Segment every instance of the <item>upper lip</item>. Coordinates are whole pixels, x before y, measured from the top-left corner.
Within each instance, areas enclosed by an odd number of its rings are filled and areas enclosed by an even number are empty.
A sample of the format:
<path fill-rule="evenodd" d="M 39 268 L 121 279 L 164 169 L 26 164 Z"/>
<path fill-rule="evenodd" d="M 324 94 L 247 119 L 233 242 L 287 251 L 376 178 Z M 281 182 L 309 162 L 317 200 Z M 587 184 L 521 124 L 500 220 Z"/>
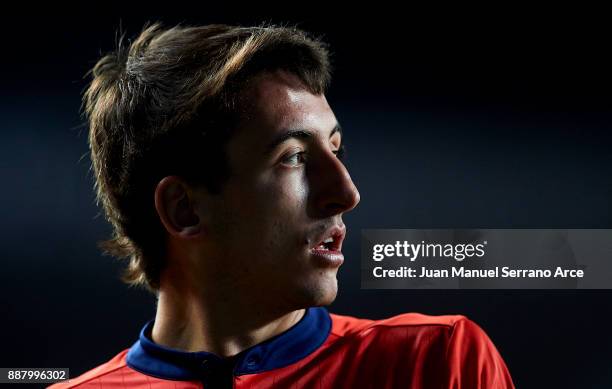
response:
<path fill-rule="evenodd" d="M 346 233 L 346 228 L 344 224 L 335 225 L 325 230 L 322 234 L 318 235 L 312 240 L 315 244 L 310 249 L 314 249 L 323 243 L 327 238 L 333 238 L 333 242 L 329 246 L 329 251 L 341 251 L 343 241 L 345 237 Z"/>

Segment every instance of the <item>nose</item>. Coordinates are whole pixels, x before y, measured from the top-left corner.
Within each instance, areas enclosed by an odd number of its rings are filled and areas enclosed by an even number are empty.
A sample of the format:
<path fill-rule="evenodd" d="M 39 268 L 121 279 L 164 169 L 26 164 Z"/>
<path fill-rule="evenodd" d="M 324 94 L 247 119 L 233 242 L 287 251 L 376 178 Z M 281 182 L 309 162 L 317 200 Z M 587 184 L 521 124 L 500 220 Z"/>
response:
<path fill-rule="evenodd" d="M 323 154 L 310 175 L 310 185 L 313 197 L 313 203 L 319 217 L 327 217 L 347 212 L 356 207 L 360 200 L 360 195 L 345 166 L 332 152 L 323 152 Z"/>

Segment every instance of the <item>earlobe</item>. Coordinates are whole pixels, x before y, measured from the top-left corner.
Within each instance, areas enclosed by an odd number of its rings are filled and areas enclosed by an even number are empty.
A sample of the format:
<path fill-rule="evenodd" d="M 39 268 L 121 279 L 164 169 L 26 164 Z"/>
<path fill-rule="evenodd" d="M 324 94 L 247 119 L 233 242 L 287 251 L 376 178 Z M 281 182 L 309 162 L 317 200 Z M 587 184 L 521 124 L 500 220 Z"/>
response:
<path fill-rule="evenodd" d="M 201 221 L 195 209 L 193 196 L 188 185 L 181 178 L 174 176 L 169 176 L 163 178 L 158 184 L 155 191 L 155 207 L 161 222 L 170 235 L 183 238 L 192 238 L 198 236 L 202 231 Z"/>

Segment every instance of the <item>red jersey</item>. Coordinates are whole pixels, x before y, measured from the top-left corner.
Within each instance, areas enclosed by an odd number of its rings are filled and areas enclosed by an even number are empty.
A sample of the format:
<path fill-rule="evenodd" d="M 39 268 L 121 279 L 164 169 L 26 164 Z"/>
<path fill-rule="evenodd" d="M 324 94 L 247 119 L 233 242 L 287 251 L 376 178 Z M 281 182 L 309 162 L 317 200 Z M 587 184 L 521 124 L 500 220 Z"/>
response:
<path fill-rule="evenodd" d="M 132 347 L 121 352 L 109 361 L 71 380 L 53 385 L 52 389 L 71 388 L 106 388 L 110 389 L 131 388 L 213 389 L 220 388 L 278 388 L 282 389 L 331 388 L 471 388 L 504 389 L 514 387 L 506 365 L 488 336 L 476 324 L 462 316 L 429 316 L 411 313 L 377 321 L 331 314 L 321 307 L 308 309 L 301 321 L 284 333 L 248 349 L 231 358 L 221 358 L 208 352 L 185 352 L 158 345 L 151 340 L 152 320 L 142 329 L 139 339 Z"/>

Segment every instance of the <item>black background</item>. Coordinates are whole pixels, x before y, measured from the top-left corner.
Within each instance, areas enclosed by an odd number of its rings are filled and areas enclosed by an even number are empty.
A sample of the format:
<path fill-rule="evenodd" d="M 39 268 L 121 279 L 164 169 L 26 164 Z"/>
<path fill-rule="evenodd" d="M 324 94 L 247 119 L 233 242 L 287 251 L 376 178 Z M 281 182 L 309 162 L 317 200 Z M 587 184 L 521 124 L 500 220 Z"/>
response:
<path fill-rule="evenodd" d="M 79 113 L 80 95 L 87 82 L 82 78 L 101 54 L 112 49 L 119 24 L 131 36 L 138 33 L 145 21 L 192 24 L 221 23 L 258 24 L 263 21 L 296 23 L 306 30 L 322 35 L 334 51 L 334 79 L 328 98 L 345 131 L 349 170 L 363 197 L 360 206 L 345 217 L 349 233 L 345 246 L 346 261 L 339 275 L 341 292 L 330 311 L 376 319 L 411 311 L 433 314 L 464 314 L 480 324 L 498 346 L 519 388 L 612 388 L 612 337 L 608 329 L 612 312 L 610 290 L 464 291 L 360 290 L 359 239 L 362 228 L 612 228 L 612 171 L 610 27 L 599 10 L 565 12 L 503 9 L 421 10 L 376 10 L 354 4 L 346 11 L 332 14 L 324 7 L 308 4 L 309 13 L 235 7 L 231 11 L 206 8 L 119 12 L 102 16 L 94 3 L 79 16 L 32 16 L 31 12 L 3 15 L 0 84 L 0 139 L 2 269 L 0 275 L 2 367 L 69 367 L 73 377 L 105 361 L 134 342 L 142 325 L 154 315 L 154 298 L 143 291 L 127 288 L 118 281 L 119 263 L 98 253 L 95 244 L 110 232 L 95 206 L 86 144 L 87 130 Z"/>

